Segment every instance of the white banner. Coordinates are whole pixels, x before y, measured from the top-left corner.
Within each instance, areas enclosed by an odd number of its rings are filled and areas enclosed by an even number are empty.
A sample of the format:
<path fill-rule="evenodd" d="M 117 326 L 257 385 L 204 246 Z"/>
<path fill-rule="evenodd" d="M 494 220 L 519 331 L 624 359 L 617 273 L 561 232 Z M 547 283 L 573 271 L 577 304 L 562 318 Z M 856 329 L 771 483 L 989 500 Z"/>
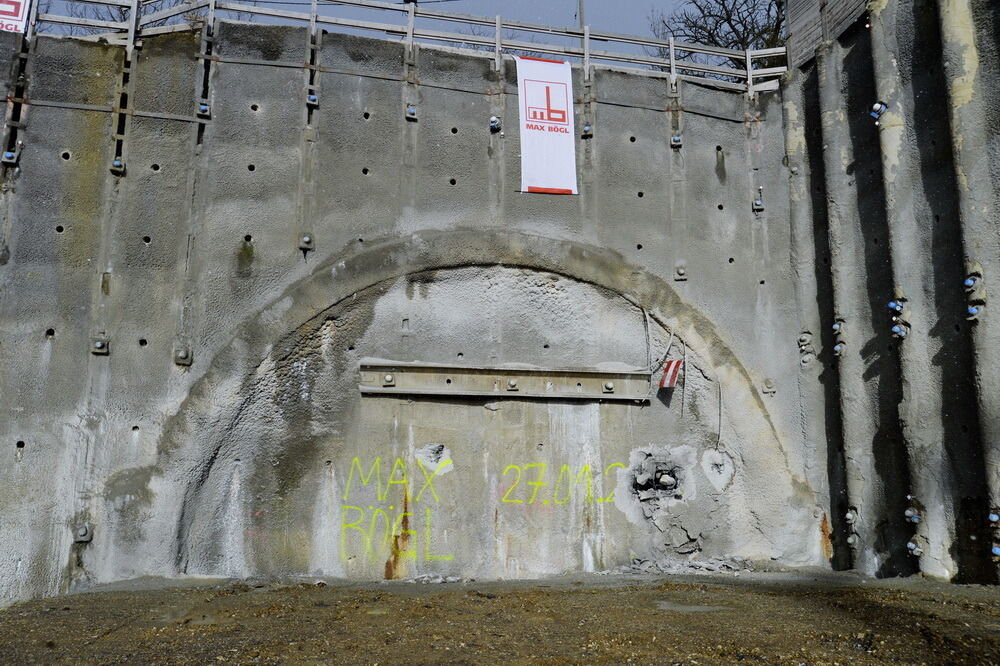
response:
<path fill-rule="evenodd" d="M 567 62 L 515 56 L 518 80 L 521 149 L 522 191 L 555 194 L 578 194 L 575 155 L 576 135 L 575 131 L 571 65 Z"/>
<path fill-rule="evenodd" d="M 0 0 L 0 31 L 23 33 L 26 29 L 30 0 Z"/>

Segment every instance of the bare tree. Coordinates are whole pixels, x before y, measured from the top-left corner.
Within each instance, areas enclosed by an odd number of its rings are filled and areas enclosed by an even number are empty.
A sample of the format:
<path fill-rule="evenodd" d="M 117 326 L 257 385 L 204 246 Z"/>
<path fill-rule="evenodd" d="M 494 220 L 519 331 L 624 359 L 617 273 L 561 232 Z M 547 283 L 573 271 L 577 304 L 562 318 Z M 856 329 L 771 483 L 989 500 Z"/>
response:
<path fill-rule="evenodd" d="M 668 39 L 672 36 L 680 41 L 741 51 L 777 47 L 784 43 L 784 0 L 687 0 L 681 7 L 669 14 L 659 10 L 652 10 L 649 18 L 653 34 L 660 39 Z M 694 60 L 719 63 L 726 60 L 679 52 L 679 57 Z M 740 69 L 745 68 L 745 60 L 733 58 L 732 65 Z"/>
<path fill-rule="evenodd" d="M 129 7 L 102 5 L 97 5 L 75 0 L 55 0 L 64 10 L 66 15 L 76 18 L 87 18 L 115 22 L 128 22 L 131 11 Z M 193 0 L 139 0 L 139 13 L 144 16 L 163 10 L 187 4 L 193 4 Z M 206 17 L 207 11 L 202 7 L 180 15 L 148 23 L 145 27 L 153 27 L 184 22 L 196 23 Z M 100 28 L 91 28 L 79 26 L 68 26 L 67 33 L 78 35 L 85 35 L 105 32 Z M 229 12 L 226 17 L 236 20 L 252 22 L 254 18 L 252 14 L 241 12 Z M 256 6 L 259 0 L 241 0 L 241 4 Z"/>
<path fill-rule="evenodd" d="M 495 36 L 495 29 L 490 29 L 483 26 L 473 24 L 465 28 L 461 28 L 456 31 L 460 34 L 466 34 L 478 37 L 483 37 L 493 40 Z M 537 34 L 507 29 L 503 29 L 503 40 L 509 41 L 516 40 L 524 42 L 537 43 Z M 546 57 L 545 53 L 528 50 L 503 48 L 505 54 L 533 57 Z M 494 46 L 470 42 L 463 42 L 462 46 L 470 49 L 486 51 L 494 51 Z"/>

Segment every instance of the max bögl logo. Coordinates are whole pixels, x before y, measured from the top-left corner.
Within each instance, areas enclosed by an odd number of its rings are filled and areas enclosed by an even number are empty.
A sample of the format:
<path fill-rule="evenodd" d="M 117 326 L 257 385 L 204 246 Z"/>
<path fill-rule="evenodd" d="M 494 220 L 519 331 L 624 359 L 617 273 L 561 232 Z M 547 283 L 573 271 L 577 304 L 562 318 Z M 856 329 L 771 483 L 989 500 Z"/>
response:
<path fill-rule="evenodd" d="M 569 125 L 569 108 L 568 89 L 566 83 L 548 81 L 532 80 L 524 80 L 526 116 L 528 123 L 542 122 L 563 125 Z M 542 129 L 538 128 L 528 126 L 532 129 Z"/>
<path fill-rule="evenodd" d="M 23 18 L 25 6 L 21 0 L 0 0 L 0 19 L 6 19 L 8 18 L 19 19 Z"/>

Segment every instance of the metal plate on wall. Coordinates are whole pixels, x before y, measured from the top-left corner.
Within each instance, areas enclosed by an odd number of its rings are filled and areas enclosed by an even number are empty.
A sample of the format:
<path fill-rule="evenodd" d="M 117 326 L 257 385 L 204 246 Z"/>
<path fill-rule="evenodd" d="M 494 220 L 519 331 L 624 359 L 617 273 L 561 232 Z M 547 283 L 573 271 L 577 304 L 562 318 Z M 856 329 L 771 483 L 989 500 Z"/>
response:
<path fill-rule="evenodd" d="M 574 368 L 547 369 L 528 367 L 470 367 L 413 362 L 367 361 L 363 360 L 359 366 L 360 378 L 359 389 L 362 394 L 386 394 L 497 398 L 526 398 L 530 399 L 648 401 L 652 393 L 651 372 L 643 369 L 616 371 Z"/>

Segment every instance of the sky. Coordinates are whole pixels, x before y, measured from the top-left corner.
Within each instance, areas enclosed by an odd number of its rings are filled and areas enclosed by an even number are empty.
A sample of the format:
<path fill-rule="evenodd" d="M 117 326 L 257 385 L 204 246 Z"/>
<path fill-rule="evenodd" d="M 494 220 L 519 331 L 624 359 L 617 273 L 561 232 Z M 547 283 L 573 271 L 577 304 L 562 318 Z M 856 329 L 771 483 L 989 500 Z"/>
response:
<path fill-rule="evenodd" d="M 424 8 L 488 16 L 500 15 L 505 18 L 562 26 L 577 25 L 578 0 L 458 0 L 432 3 L 428 0 L 419 4 Z M 670 11 L 684 0 L 584 0 L 584 11 L 587 22 L 593 29 L 645 36 L 650 34 L 648 17 L 652 9 Z"/>
<path fill-rule="evenodd" d="M 419 0 L 420 8 L 489 17 L 499 14 L 502 18 L 562 27 L 578 26 L 578 0 Z M 650 15 L 652 11 L 670 12 L 687 0 L 583 0 L 586 23 L 594 30 L 646 37 L 651 36 Z M 378 11 L 342 5 L 327 5 L 321 12 L 328 15 L 398 25 L 406 21 L 402 13 Z M 307 11 L 308 0 L 255 0 L 259 6 L 298 12 Z M 467 33 L 470 28 L 457 23 L 421 20 L 419 24 L 423 27 L 442 31 Z M 579 44 L 574 40 L 535 36 L 530 33 L 520 32 L 506 37 L 524 41 L 538 40 L 556 44 Z M 50 0 L 51 12 L 61 14 L 67 14 L 65 0 Z M 609 50 L 643 53 L 642 46 L 616 45 Z M 257 15 L 252 20 L 262 23 L 283 23 L 288 21 Z M 64 26 L 49 24 L 43 27 L 43 32 L 65 32 Z M 365 31 L 344 30 L 370 36 L 385 37 L 384 33 Z M 395 3 L 403 6 L 402 0 L 381 0 Z M 92 13 L 95 18 L 112 18 Z M 607 45 L 596 45 L 592 48 L 607 48 Z M 246 4 L 247 0 L 229 0 Z M 82 5 L 91 9 L 95 5 Z"/>
<path fill-rule="evenodd" d="M 579 24 L 578 13 L 580 0 L 418 0 L 420 8 L 494 18 L 498 13 L 502 18 L 542 24 L 558 27 L 574 27 Z M 650 14 L 654 11 L 669 13 L 687 0 L 583 0 L 586 23 L 594 30 L 646 37 L 651 37 Z M 340 5 L 323 11 L 341 17 L 388 23 L 405 22 L 403 16 L 388 12 L 367 10 Z M 504 37 L 524 41 L 537 41 L 557 45 L 579 45 L 577 40 L 547 35 L 538 35 L 521 31 L 513 34 L 506 32 Z M 470 28 L 456 23 L 424 20 L 418 19 L 418 26 L 434 30 L 468 33 Z M 643 46 L 614 43 L 604 44 L 596 43 L 591 48 L 624 53 L 648 54 Z M 485 29 L 478 33 L 491 38 L 492 31 Z M 256 0 L 263 4 L 274 0 Z M 380 36 L 369 32 L 359 32 L 372 36 Z M 395 0 L 401 7 L 403 0 Z M 279 7 L 283 5 L 275 4 L 267 6 Z M 301 7 L 286 7 L 297 10 Z"/>

